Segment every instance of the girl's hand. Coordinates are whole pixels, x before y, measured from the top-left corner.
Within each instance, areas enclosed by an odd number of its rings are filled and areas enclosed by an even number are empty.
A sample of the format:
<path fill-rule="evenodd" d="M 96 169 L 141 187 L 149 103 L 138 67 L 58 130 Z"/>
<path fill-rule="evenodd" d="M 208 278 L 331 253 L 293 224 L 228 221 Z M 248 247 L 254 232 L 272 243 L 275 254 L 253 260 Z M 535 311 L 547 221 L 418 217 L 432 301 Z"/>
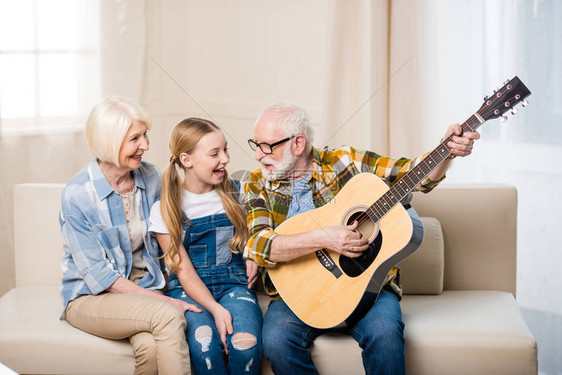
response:
<path fill-rule="evenodd" d="M 221 305 L 218 305 L 216 310 L 212 313 L 215 320 L 215 324 L 221 340 L 223 344 L 226 354 L 228 354 L 228 350 L 226 338 L 227 338 L 227 334 L 231 336 L 233 332 L 232 319 L 230 312 Z"/>
<path fill-rule="evenodd" d="M 184 315 L 186 311 L 191 311 L 196 313 L 200 313 L 203 311 L 195 305 L 193 304 L 188 303 L 182 300 L 173 298 L 169 298 L 169 302 L 175 305 Z"/>
<path fill-rule="evenodd" d="M 254 261 L 250 260 L 246 260 L 246 266 L 248 282 L 248 289 L 252 289 L 258 279 L 259 269 L 259 267 Z"/>

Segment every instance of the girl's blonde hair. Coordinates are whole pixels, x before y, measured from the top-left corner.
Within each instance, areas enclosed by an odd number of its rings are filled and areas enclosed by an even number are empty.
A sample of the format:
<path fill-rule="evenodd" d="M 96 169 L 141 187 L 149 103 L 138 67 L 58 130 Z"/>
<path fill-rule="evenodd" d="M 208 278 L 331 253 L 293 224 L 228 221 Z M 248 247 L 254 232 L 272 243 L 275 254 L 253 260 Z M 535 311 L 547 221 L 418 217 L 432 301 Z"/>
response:
<path fill-rule="evenodd" d="M 160 208 L 162 217 L 170 235 L 170 244 L 168 249 L 163 249 L 165 263 L 169 270 L 175 273 L 178 265 L 174 260 L 178 254 L 179 248 L 182 241 L 181 237 L 183 222 L 183 213 L 181 209 L 181 204 L 183 188 L 183 182 L 177 169 L 182 167 L 179 157 L 183 153 L 191 154 L 201 138 L 207 134 L 220 130 L 220 128 L 212 122 L 204 119 L 196 118 L 187 118 L 176 125 L 172 132 L 169 146 L 171 153 L 170 161 L 163 174 L 162 181 L 161 204 Z M 235 233 L 229 244 L 230 250 L 234 253 L 239 253 L 244 246 L 248 235 L 244 213 L 237 199 L 239 195 L 238 186 L 229 178 L 226 169 L 223 181 L 215 187 L 220 197 L 227 216 L 235 227 Z"/>

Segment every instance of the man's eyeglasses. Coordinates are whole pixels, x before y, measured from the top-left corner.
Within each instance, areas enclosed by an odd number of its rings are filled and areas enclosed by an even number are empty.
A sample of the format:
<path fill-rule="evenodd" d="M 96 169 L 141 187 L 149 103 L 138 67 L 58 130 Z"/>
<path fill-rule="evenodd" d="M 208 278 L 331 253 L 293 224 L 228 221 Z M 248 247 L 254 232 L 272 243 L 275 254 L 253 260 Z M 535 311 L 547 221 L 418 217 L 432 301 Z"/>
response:
<path fill-rule="evenodd" d="M 248 141 L 249 147 L 254 151 L 256 151 L 258 147 L 264 154 L 269 154 L 273 153 L 273 147 L 274 147 L 288 141 L 296 136 L 291 136 L 274 143 L 270 144 L 265 142 L 258 143 L 258 142 L 252 139 L 249 139 Z"/>

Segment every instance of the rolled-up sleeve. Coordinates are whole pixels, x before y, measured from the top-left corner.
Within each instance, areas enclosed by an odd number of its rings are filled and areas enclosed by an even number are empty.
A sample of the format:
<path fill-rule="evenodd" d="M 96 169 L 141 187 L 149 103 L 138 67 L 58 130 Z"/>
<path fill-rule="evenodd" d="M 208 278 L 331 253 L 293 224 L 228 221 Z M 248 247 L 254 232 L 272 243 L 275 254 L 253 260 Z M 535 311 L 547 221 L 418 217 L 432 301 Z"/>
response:
<path fill-rule="evenodd" d="M 245 203 L 247 214 L 247 222 L 249 234 L 249 238 L 244 249 L 244 255 L 246 259 L 251 259 L 259 265 L 267 267 L 275 266 L 276 263 L 270 261 L 269 259 L 273 240 L 278 234 L 273 231 L 274 223 L 272 211 L 267 199 L 265 190 L 259 180 L 254 175 L 251 180 L 244 185 L 245 199 Z"/>
<path fill-rule="evenodd" d="M 361 172 L 369 172 L 375 174 L 392 185 L 419 164 L 429 153 L 426 153 L 413 159 L 403 158 L 395 159 L 377 154 L 370 151 L 357 150 L 351 147 L 347 147 L 352 159 Z M 414 190 L 426 193 L 430 191 L 438 185 L 445 177 L 444 175 L 439 181 L 433 181 L 426 177 L 418 184 Z"/>

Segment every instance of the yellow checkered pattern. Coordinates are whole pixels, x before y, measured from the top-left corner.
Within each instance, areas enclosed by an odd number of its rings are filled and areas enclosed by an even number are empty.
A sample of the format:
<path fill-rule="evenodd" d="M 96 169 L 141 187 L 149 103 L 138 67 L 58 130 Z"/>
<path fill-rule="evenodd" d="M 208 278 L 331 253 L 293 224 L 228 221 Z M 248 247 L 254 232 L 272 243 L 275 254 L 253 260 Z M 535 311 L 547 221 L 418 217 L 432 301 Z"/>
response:
<path fill-rule="evenodd" d="M 312 187 L 313 204 L 317 208 L 331 201 L 341 189 L 354 175 L 364 172 L 374 173 L 390 186 L 416 166 L 427 154 L 413 159 L 402 158 L 396 159 L 385 157 L 370 151 L 358 150 L 348 146 L 337 149 L 312 149 L 313 157 L 313 170 L 308 184 Z M 279 298 L 276 290 L 267 273 L 267 268 L 276 265 L 269 258 L 272 241 L 276 237 L 275 228 L 285 220 L 288 212 L 292 197 L 292 185 L 290 181 L 282 180 L 271 182 L 263 179 L 261 168 L 251 174 L 250 179 L 244 186 L 249 238 L 245 248 L 244 255 L 262 266 L 262 279 L 265 290 L 273 298 Z M 385 285 L 401 297 L 402 293 L 398 268 L 394 267 L 387 276 Z M 415 189 L 424 192 L 429 192 L 441 181 L 433 181 L 426 179 Z"/>

